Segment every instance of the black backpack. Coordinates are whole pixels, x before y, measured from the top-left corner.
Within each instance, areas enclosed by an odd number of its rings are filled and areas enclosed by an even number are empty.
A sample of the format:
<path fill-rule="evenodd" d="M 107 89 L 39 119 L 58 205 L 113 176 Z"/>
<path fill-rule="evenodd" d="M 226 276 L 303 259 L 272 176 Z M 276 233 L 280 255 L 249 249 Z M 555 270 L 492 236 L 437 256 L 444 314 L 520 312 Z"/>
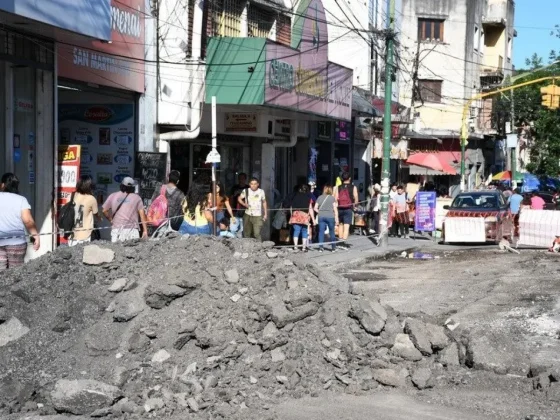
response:
<path fill-rule="evenodd" d="M 75 193 L 72 193 L 71 196 L 70 201 L 62 206 L 59 212 L 57 220 L 57 224 L 58 228 L 64 230 L 64 238 L 67 239 L 73 234 L 73 230 L 75 225 L 75 206 L 74 197 Z"/>

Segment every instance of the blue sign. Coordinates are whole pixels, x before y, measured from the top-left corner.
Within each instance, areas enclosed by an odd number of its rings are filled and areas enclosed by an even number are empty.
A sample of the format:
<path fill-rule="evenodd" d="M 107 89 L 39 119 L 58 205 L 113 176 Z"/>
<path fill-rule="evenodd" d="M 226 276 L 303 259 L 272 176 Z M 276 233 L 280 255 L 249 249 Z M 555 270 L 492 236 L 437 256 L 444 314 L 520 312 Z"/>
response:
<path fill-rule="evenodd" d="M 436 230 L 436 192 L 417 192 L 416 197 L 415 220 L 415 231 L 420 232 L 432 232 Z"/>
<path fill-rule="evenodd" d="M 2 0 L 0 3 L 0 9 L 10 13 L 66 30 L 87 36 L 98 40 L 111 41 L 112 20 L 111 9 L 111 0 L 31 0 Z"/>
<path fill-rule="evenodd" d="M 13 154 L 14 161 L 15 163 L 19 163 L 21 161 L 22 157 L 21 151 L 18 147 L 18 149 L 14 149 Z"/>

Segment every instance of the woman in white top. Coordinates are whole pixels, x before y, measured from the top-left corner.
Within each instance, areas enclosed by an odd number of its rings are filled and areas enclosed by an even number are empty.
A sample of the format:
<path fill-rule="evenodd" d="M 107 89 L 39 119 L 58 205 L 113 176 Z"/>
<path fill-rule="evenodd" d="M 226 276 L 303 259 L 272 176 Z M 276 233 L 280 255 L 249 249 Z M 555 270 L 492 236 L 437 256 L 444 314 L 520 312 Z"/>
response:
<path fill-rule="evenodd" d="M 6 173 L 1 177 L 0 192 L 0 271 L 11 268 L 23 265 L 27 247 L 27 239 L 26 228 L 30 235 L 34 250 L 38 250 L 40 246 L 40 238 L 33 218 L 31 212 L 31 208 L 26 198 L 19 194 L 19 180 L 13 173 Z"/>

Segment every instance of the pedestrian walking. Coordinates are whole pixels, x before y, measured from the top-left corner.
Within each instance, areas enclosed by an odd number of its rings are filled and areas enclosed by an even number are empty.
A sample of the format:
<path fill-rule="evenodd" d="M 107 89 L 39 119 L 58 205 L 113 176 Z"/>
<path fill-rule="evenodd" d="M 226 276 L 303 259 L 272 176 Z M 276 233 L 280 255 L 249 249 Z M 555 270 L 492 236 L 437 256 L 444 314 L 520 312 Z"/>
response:
<path fill-rule="evenodd" d="M 0 271 L 10 268 L 14 268 L 23 265 L 27 249 L 27 243 L 26 228 L 31 236 L 31 241 L 36 252 L 40 247 L 40 237 L 37 230 L 36 225 L 31 213 L 31 207 L 27 199 L 19 194 L 19 180 L 13 173 L 7 173 L 2 176 L 0 186 Z"/>
<path fill-rule="evenodd" d="M 379 234 L 380 204 L 381 188 L 379 184 L 375 184 L 373 188 L 372 194 L 368 208 L 369 212 L 368 222 L 369 234 Z"/>
<path fill-rule="evenodd" d="M 319 197 L 315 205 L 314 210 L 318 215 L 318 230 L 319 252 L 323 252 L 325 241 L 325 231 L 328 227 L 332 253 L 336 250 L 336 237 L 335 232 L 339 225 L 338 212 L 338 207 L 333 192 L 333 187 L 330 185 L 324 185 L 323 192 Z"/>
<path fill-rule="evenodd" d="M 187 234 L 192 235 L 212 235 L 213 212 L 210 210 L 211 204 L 210 200 L 211 194 L 211 188 L 208 184 L 194 181 L 182 203 L 184 215 L 184 219 L 179 229 L 179 233 L 183 235 Z"/>
<path fill-rule="evenodd" d="M 531 209 L 536 210 L 544 210 L 546 204 L 544 200 L 538 195 L 538 192 L 534 191 L 532 192 L 531 201 Z"/>
<path fill-rule="evenodd" d="M 131 240 L 140 238 L 139 225 L 138 219 L 140 218 L 140 222 L 143 229 L 142 234 L 142 239 L 147 239 L 148 235 L 148 228 L 146 215 L 141 197 L 135 193 L 136 181 L 129 177 L 125 177 L 120 184 L 120 191 L 112 194 L 108 197 L 102 208 L 104 216 L 108 219 L 112 226 L 111 233 L 111 240 L 113 243 Z"/>
<path fill-rule="evenodd" d="M 309 241 L 309 231 L 310 221 L 315 225 L 315 220 L 313 208 L 313 202 L 309 196 L 309 187 L 306 185 L 301 185 L 299 191 L 295 195 L 292 201 L 291 216 L 289 222 L 293 229 L 293 234 L 294 250 L 298 252 L 298 243 L 300 235 L 302 239 L 302 251 L 307 253 Z"/>
<path fill-rule="evenodd" d="M 335 188 L 334 197 L 337 202 L 338 210 L 339 223 L 342 227 L 342 232 L 339 232 L 339 237 L 343 242 L 339 246 L 342 248 L 347 248 L 348 246 L 346 242 L 348 238 L 350 227 L 353 221 L 353 213 L 358 201 L 358 192 L 356 187 L 352 184 L 349 172 L 343 172 L 341 176 L 342 184 Z"/>
<path fill-rule="evenodd" d="M 250 188 L 247 182 L 247 174 L 243 173 L 238 173 L 238 180 L 237 184 L 232 187 L 230 194 L 230 207 L 235 210 L 234 213 L 238 226 L 237 231 L 237 235 L 240 236 L 243 231 L 243 218 L 245 211 L 244 207 L 239 203 L 239 198 L 242 192 Z"/>
<path fill-rule="evenodd" d="M 515 189 L 515 190 L 508 200 L 509 208 L 511 214 L 513 218 L 514 228 L 514 235 L 519 237 L 519 220 L 521 205 L 523 201 L 523 197 L 520 193 L 520 189 Z"/>
<path fill-rule="evenodd" d="M 75 221 L 73 230 L 71 236 L 67 242 L 70 247 L 83 243 L 91 242 L 95 226 L 95 217 L 100 222 L 97 200 L 93 194 L 94 186 L 92 177 L 88 175 L 83 175 L 78 182 L 76 188 L 73 199 L 75 205 L 74 207 Z"/>
<path fill-rule="evenodd" d="M 243 238 L 254 238 L 262 242 L 262 236 L 261 232 L 264 223 L 267 219 L 267 205 L 266 196 L 263 190 L 259 188 L 259 180 L 254 177 L 250 180 L 249 187 L 241 192 L 238 201 L 239 204 L 246 209 L 243 218 Z"/>
<path fill-rule="evenodd" d="M 409 234 L 409 220 L 408 203 L 406 194 L 403 186 L 399 185 L 397 188 L 397 195 L 393 197 L 394 207 L 394 216 L 392 228 L 393 228 L 393 235 L 407 239 Z"/>

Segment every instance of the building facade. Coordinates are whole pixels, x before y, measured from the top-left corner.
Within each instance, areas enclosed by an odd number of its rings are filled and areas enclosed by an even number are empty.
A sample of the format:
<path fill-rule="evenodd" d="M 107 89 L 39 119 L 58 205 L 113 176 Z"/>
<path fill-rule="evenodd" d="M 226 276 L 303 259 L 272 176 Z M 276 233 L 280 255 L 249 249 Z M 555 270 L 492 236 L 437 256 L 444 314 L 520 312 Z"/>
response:
<path fill-rule="evenodd" d="M 0 3 L 0 18 L 3 24 L 0 34 L 0 79 L 5 93 L 0 98 L 0 146 L 4 152 L 0 162 L 0 172 L 13 172 L 20 178 L 20 191 L 29 201 L 40 232 L 45 235 L 38 253 L 29 248 L 28 259 L 46 253 L 58 245 L 56 218 L 57 206 L 68 197 L 60 188 L 66 184 L 75 184 L 80 173 L 92 175 L 98 186 L 97 196 L 100 203 L 117 188 L 123 176 L 134 174 L 134 154 L 141 150 L 154 150 L 153 122 L 154 94 L 149 92 L 152 81 L 144 65 L 151 53 L 145 46 L 153 43 L 153 25 L 149 0 L 102 0 L 94 2 L 83 0 L 45 0 L 39 4 L 32 0 Z M 59 145 L 81 145 L 81 167 L 68 174 L 71 180 L 65 180 L 59 164 Z M 151 90 L 155 92 L 155 82 Z"/>
<path fill-rule="evenodd" d="M 182 173 L 182 187 L 187 187 L 197 175 L 211 170 L 206 158 L 211 149 L 212 117 L 211 102 L 213 96 L 217 99 L 216 124 L 221 161 L 218 166 L 218 178 L 228 192 L 235 185 L 238 174 L 243 172 L 259 178 L 269 200 L 273 207 L 297 185 L 318 180 L 320 171 L 333 172 L 333 149 L 321 154 L 321 159 L 328 154 L 329 160 L 318 167 L 317 122 L 327 122 L 321 133 L 336 132 L 340 138 L 348 138 L 352 99 L 352 70 L 329 61 L 329 37 L 325 10 L 320 0 L 303 0 L 291 10 L 281 1 L 232 1 L 216 2 L 199 1 L 183 4 L 188 16 L 180 19 L 189 23 L 182 28 L 173 23 L 173 7 L 159 13 L 163 29 L 160 51 L 160 78 L 158 109 L 159 147 L 169 153 L 171 166 Z M 185 56 L 181 63 L 171 66 L 173 56 Z"/>
<path fill-rule="evenodd" d="M 510 0 L 460 0 L 452 2 L 440 0 L 403 0 L 401 13 L 402 20 L 400 90 L 400 102 L 409 105 L 414 123 L 409 135 L 418 147 L 417 151 L 422 151 L 422 140 L 426 140 L 427 144 L 436 143 L 435 149 L 441 151 L 456 151 L 461 132 L 463 109 L 466 102 L 476 94 L 497 86 L 512 72 L 512 61 L 514 30 L 514 2 Z M 492 99 L 473 101 L 467 115 L 469 142 L 466 158 L 468 181 L 469 186 L 477 185 L 493 171 L 495 147 L 494 141 L 496 132 L 491 116 Z M 453 161 L 454 165 L 458 168 L 460 163 Z M 448 180 L 455 183 L 458 179 Z"/>

